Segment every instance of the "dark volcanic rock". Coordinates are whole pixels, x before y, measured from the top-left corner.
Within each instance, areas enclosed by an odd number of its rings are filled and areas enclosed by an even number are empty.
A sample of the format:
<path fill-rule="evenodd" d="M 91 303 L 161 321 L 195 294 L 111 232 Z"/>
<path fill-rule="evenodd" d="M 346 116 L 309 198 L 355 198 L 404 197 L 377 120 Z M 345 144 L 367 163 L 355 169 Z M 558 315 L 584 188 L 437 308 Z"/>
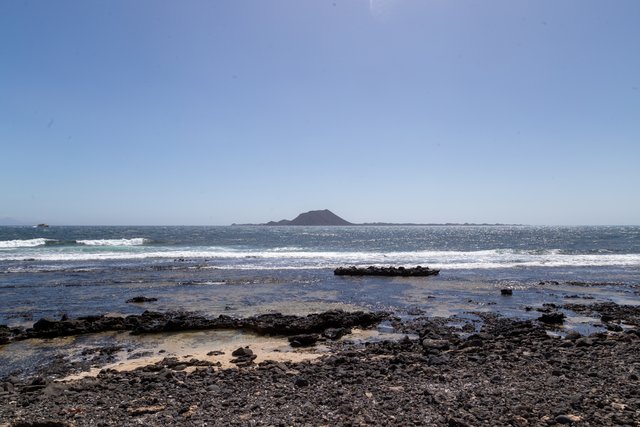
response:
<path fill-rule="evenodd" d="M 250 348 L 246 347 L 242 348 L 242 347 L 237 349 L 232 352 L 232 356 L 237 357 L 248 357 L 253 356 L 253 352 Z"/>
<path fill-rule="evenodd" d="M 583 313 L 589 315 L 600 315 L 601 321 L 607 325 L 616 325 L 622 322 L 628 325 L 640 326 L 640 306 L 620 305 L 610 302 L 583 305 L 579 304 L 567 304 L 562 307 L 579 313 Z M 613 328 L 616 333 L 615 329 L 619 329 L 614 326 Z"/>
<path fill-rule="evenodd" d="M 312 333 L 321 334 L 328 330 L 328 337 L 334 336 L 336 339 L 348 332 L 349 328 L 356 327 L 368 328 L 389 317 L 389 313 L 347 312 L 340 310 L 335 310 L 306 316 L 283 315 L 279 313 L 261 315 L 238 319 L 223 315 L 216 318 L 209 318 L 191 313 L 179 312 L 169 312 L 165 313 L 146 311 L 139 315 L 131 315 L 124 317 L 102 316 L 87 316 L 76 319 L 59 320 L 41 319 L 28 329 L 0 327 L 0 344 L 30 338 L 48 338 L 109 331 L 129 331 L 133 334 L 143 334 L 195 330 L 229 329 L 250 331 L 262 335 L 282 335 L 287 336 Z"/>
<path fill-rule="evenodd" d="M 24 329 L 20 327 L 9 327 L 6 325 L 0 325 L 0 345 L 8 343 L 17 337 L 21 337 L 24 333 Z"/>
<path fill-rule="evenodd" d="M 13 336 L 14 340 L 30 338 L 49 338 L 61 336 L 66 336 L 105 331 L 118 331 L 127 329 L 125 319 L 120 317 L 94 316 L 89 316 L 72 320 L 61 320 L 57 321 L 43 318 L 34 323 L 33 327 L 25 330 L 22 334 Z"/>
<path fill-rule="evenodd" d="M 292 336 L 288 338 L 291 347 L 307 347 L 315 345 L 319 338 L 318 334 L 303 334 Z"/>
<path fill-rule="evenodd" d="M 561 324 L 563 323 L 566 316 L 565 314 L 557 311 L 552 311 L 548 313 L 543 313 L 539 318 L 538 320 L 546 324 Z"/>
<path fill-rule="evenodd" d="M 394 277 L 398 276 L 403 277 L 419 277 L 430 276 L 439 274 L 439 270 L 434 270 L 427 267 L 418 266 L 413 268 L 397 267 L 381 267 L 371 266 L 364 268 L 359 268 L 355 266 L 349 267 L 339 267 L 334 270 L 334 274 L 340 276 L 375 276 Z"/>
<path fill-rule="evenodd" d="M 41 319 L 34 323 L 33 328 L 35 331 L 40 331 L 49 330 L 53 328 L 58 326 L 58 324 L 63 322 L 65 321 L 58 322 L 54 320 L 43 318 L 41 318 Z"/>
<path fill-rule="evenodd" d="M 268 361 L 254 364 L 246 347 L 236 352 L 240 369 L 220 369 L 204 365 L 182 370 L 190 362 L 168 357 L 163 363 L 127 372 L 104 370 L 95 378 L 87 378 L 63 384 L 11 378 L 0 381 L 0 419 L 12 425 L 35 425 L 43 421 L 65 425 L 171 425 L 399 425 L 460 426 L 537 426 L 572 425 L 581 426 L 637 425 L 640 412 L 640 396 L 638 387 L 640 336 L 636 329 L 622 333 L 610 332 L 589 336 L 594 345 L 578 346 L 574 340 L 551 337 L 538 321 L 517 321 L 483 314 L 481 330 L 471 327 L 471 334 L 466 340 L 456 334 L 447 320 L 411 319 L 411 328 L 418 332 L 421 341 L 409 340 L 362 343 L 332 342 L 332 351 L 318 360 L 295 363 Z"/>
<path fill-rule="evenodd" d="M 232 352 L 232 356 L 236 357 L 230 361 L 233 363 L 240 367 L 252 365 L 254 361 L 257 357 L 249 347 L 245 347 L 243 348 L 239 348 Z"/>
<path fill-rule="evenodd" d="M 139 296 L 137 296 L 127 300 L 126 303 L 139 303 L 152 302 L 157 301 L 157 298 L 151 297 Z"/>
<path fill-rule="evenodd" d="M 342 328 L 361 327 L 366 328 L 376 324 L 389 317 L 389 313 L 379 312 L 375 313 L 361 312 L 347 312 L 340 310 L 334 310 L 316 314 L 312 314 L 303 317 L 282 315 L 278 313 L 272 314 L 261 315 L 246 319 L 244 328 L 260 334 L 283 335 L 287 336 L 299 334 L 320 333 L 330 328 Z"/>
<path fill-rule="evenodd" d="M 322 334 L 323 338 L 324 337 L 331 340 L 337 340 L 344 336 L 345 335 L 349 334 L 353 331 L 349 328 L 344 327 L 340 328 L 326 328 Z"/>
<path fill-rule="evenodd" d="M 302 377 L 297 377 L 294 383 L 296 387 L 305 387 L 309 385 L 309 383 L 307 379 Z"/>
<path fill-rule="evenodd" d="M 566 334 L 565 339 L 573 341 L 577 341 L 576 340 L 581 338 L 582 336 L 580 333 L 574 330 L 571 330 Z"/>
<path fill-rule="evenodd" d="M 561 424 L 573 424 L 582 420 L 580 417 L 575 415 L 568 415 L 562 414 L 555 417 L 555 422 Z"/>
<path fill-rule="evenodd" d="M 437 352 L 448 350 L 450 345 L 449 341 L 440 339 L 433 339 L 425 338 L 422 342 L 422 346 L 426 352 L 432 353 Z"/>
<path fill-rule="evenodd" d="M 19 422 L 12 424 L 12 427 L 69 427 L 70 424 L 54 421 L 48 420 L 42 420 L 44 421 L 24 422 Z"/>

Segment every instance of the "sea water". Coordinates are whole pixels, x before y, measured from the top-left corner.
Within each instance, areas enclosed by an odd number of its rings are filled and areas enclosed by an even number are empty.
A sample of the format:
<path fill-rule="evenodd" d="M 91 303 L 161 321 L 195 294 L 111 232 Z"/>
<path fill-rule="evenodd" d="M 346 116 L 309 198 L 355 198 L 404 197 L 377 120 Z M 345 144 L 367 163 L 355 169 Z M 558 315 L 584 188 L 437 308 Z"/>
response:
<path fill-rule="evenodd" d="M 197 227 L 51 227 L 47 228 L 21 227 L 0 227 L 0 324 L 27 325 L 41 317 L 139 313 L 145 310 L 188 310 L 210 315 L 224 314 L 241 315 L 278 311 L 300 314 L 334 308 L 381 310 L 390 310 L 400 314 L 418 311 L 445 316 L 466 311 L 491 310 L 506 314 L 526 315 L 524 308 L 544 303 L 595 298 L 623 303 L 637 303 L 640 280 L 640 226 L 548 227 L 520 226 L 356 226 L 341 227 L 245 226 Z M 334 277 L 333 268 L 350 265 L 409 266 L 420 265 L 442 270 L 439 276 L 424 278 L 368 278 Z M 128 304 L 125 300 L 138 295 L 157 298 L 156 303 Z M 499 289 L 505 287 L 516 290 L 513 298 L 500 297 Z"/>

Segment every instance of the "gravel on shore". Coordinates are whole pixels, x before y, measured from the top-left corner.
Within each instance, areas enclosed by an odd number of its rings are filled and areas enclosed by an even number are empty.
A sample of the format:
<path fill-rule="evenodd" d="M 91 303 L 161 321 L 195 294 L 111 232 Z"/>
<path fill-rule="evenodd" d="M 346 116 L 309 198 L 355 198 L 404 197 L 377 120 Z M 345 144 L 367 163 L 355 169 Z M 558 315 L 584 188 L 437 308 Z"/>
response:
<path fill-rule="evenodd" d="M 8 377 L 0 381 L 0 426 L 171 425 L 250 425 L 327 425 L 538 426 L 571 425 L 579 426 L 640 425 L 640 327 L 637 323 L 640 307 L 620 307 L 609 305 L 589 309 L 606 318 L 607 323 L 621 326 L 586 337 L 572 331 L 563 337 L 549 332 L 552 327 L 537 321 L 522 321 L 487 315 L 480 331 L 467 333 L 443 320 L 422 318 L 405 325 L 406 330 L 417 334 L 419 339 L 406 339 L 396 342 L 362 343 L 336 342 L 331 353 L 317 360 L 296 363 L 267 361 L 256 364 L 242 364 L 240 368 L 223 369 L 198 362 L 176 363 L 170 359 L 129 372 L 103 370 L 97 377 L 62 383 L 38 377 L 26 381 Z"/>

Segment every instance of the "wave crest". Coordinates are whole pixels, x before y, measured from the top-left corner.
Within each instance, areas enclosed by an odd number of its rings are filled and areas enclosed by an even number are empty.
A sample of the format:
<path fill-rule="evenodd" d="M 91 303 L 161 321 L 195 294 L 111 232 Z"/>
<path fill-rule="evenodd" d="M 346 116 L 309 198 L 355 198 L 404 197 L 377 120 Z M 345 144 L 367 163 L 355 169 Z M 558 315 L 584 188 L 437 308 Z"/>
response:
<path fill-rule="evenodd" d="M 200 247 L 172 249 L 154 247 L 153 250 L 137 251 L 120 251 L 116 250 L 98 251 L 60 251 L 23 254 L 0 255 L 0 261 L 20 261 L 28 257 L 31 261 L 58 262 L 110 261 L 136 260 L 141 261 L 148 259 L 165 260 L 184 260 L 203 261 L 214 268 L 252 269 L 325 268 L 334 268 L 341 265 L 421 265 L 444 270 L 451 270 L 556 267 L 603 267 L 608 266 L 637 267 L 640 263 L 640 254 L 555 254 L 553 250 L 527 252 L 512 250 L 454 251 L 380 252 L 301 251 L 285 250 L 291 248 L 279 248 L 279 250 L 239 250 L 217 247 L 204 248 Z M 112 239 L 110 245 L 118 246 Z M 132 247 L 131 239 L 126 239 Z M 189 263 L 184 268 L 191 268 Z"/>
<path fill-rule="evenodd" d="M 5 249 L 24 248 L 42 246 L 46 245 L 49 242 L 56 242 L 52 239 L 40 238 L 36 238 L 34 239 L 16 240 L 0 241 L 0 248 Z"/>
<path fill-rule="evenodd" d="M 149 242 L 149 240 L 144 238 L 133 238 L 129 239 L 103 239 L 81 240 L 76 240 L 77 244 L 88 246 L 141 246 Z"/>

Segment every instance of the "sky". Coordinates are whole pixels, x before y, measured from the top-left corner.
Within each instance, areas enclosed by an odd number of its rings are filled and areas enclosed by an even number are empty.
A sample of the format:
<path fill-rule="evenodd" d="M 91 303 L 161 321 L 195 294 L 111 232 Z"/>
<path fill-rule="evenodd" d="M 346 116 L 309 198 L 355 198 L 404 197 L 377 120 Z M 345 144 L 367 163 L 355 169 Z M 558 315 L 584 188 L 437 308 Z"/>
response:
<path fill-rule="evenodd" d="M 640 224 L 640 2 L 636 0 L 214 0 L 163 1 L 159 0 L 12 0 L 0 2 L 0 216 L 26 221 L 81 225 L 216 225 L 263 222 L 295 217 L 300 212 L 326 208 L 352 222 L 474 222 L 534 224 Z"/>

